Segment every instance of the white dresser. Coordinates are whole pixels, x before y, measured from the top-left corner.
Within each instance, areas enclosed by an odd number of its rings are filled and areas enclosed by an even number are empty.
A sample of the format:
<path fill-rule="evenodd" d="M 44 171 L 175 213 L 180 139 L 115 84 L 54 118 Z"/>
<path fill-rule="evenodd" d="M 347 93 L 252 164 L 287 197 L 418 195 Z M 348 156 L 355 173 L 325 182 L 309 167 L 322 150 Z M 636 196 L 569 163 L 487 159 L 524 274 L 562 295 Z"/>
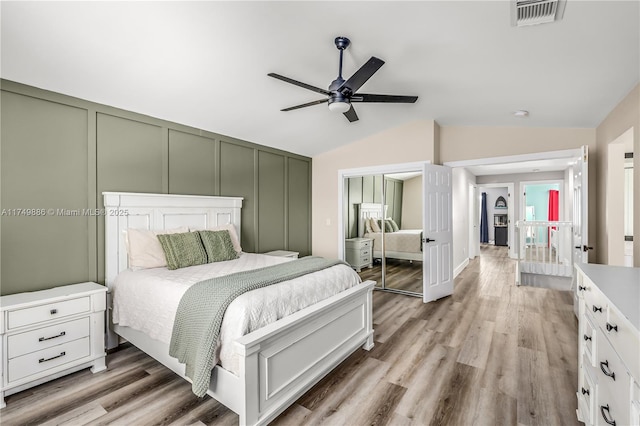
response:
<path fill-rule="evenodd" d="M 373 262 L 372 255 L 372 239 L 362 238 L 351 238 L 345 240 L 345 256 L 346 262 L 350 264 L 357 272 L 361 271 L 362 267 L 372 267 Z"/>
<path fill-rule="evenodd" d="M 95 283 L 89 282 L 63 286 L 46 290 L 9 295 L 0 297 L 0 340 L 2 359 L 0 365 L 1 380 L 0 385 L 0 408 L 5 406 L 4 397 L 83 368 L 92 367 L 91 371 L 95 373 L 105 369 L 105 350 L 104 339 L 105 331 L 106 287 Z"/>
<path fill-rule="evenodd" d="M 640 425 L 640 268 L 630 268 L 591 264 L 576 264 L 579 308 L 579 379 L 577 396 L 578 400 L 577 418 L 588 425 Z"/>

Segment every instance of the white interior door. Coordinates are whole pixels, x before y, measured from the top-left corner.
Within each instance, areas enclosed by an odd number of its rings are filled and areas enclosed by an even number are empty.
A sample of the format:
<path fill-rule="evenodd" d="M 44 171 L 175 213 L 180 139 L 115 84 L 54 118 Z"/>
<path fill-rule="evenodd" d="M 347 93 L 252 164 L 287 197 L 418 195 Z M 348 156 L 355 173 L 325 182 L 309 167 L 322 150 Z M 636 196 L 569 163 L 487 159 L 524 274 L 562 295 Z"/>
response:
<path fill-rule="evenodd" d="M 452 243 L 453 239 L 452 226 L 452 173 L 450 167 L 429 164 L 425 164 L 423 175 L 424 204 L 423 213 L 423 222 L 424 226 L 423 237 L 423 256 L 424 260 L 423 283 L 423 300 L 425 303 L 453 294 L 453 286 Z"/>
<path fill-rule="evenodd" d="M 588 238 L 588 146 L 582 146 L 582 155 L 580 159 L 574 167 L 573 174 L 573 189 L 574 193 L 573 202 L 573 232 L 574 262 L 579 262 L 588 263 L 588 250 L 593 249 L 589 247 Z"/>

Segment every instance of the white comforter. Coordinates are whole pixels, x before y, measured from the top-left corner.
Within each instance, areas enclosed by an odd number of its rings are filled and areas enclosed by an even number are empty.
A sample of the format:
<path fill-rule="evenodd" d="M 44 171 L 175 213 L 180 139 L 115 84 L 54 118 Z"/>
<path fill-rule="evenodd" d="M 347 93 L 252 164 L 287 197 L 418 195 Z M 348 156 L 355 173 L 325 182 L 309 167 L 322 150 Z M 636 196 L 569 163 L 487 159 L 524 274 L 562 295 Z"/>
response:
<path fill-rule="evenodd" d="M 385 233 L 385 250 L 398 252 L 419 253 L 421 252 L 421 242 L 422 230 L 401 230 L 391 233 Z M 374 251 L 379 252 L 382 246 L 382 233 L 367 233 L 363 236 L 373 239 L 373 247 Z"/>
<path fill-rule="evenodd" d="M 166 268 L 158 268 L 134 271 L 130 270 L 124 271 L 117 276 L 113 286 L 113 322 L 142 332 L 159 341 L 169 344 L 175 316 L 181 297 L 191 285 L 206 279 L 286 262 L 292 260 L 288 258 L 246 253 L 242 253 L 239 259 L 196 266 L 171 271 Z M 295 279 L 245 293 L 230 304 L 225 314 L 216 351 L 219 364 L 238 375 L 239 365 L 232 342 L 238 338 L 268 324 L 356 285 L 361 281 L 358 275 L 347 265 L 336 266 Z"/>

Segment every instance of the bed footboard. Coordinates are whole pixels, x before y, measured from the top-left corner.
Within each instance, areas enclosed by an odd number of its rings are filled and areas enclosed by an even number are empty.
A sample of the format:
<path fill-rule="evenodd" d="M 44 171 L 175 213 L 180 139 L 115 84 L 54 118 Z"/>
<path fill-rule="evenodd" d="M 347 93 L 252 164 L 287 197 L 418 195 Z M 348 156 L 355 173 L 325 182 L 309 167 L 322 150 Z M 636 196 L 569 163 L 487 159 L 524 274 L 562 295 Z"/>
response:
<path fill-rule="evenodd" d="M 335 367 L 361 346 L 368 351 L 373 347 L 372 306 L 372 289 L 376 282 L 366 281 L 357 286 L 247 335 L 236 341 L 236 348 L 241 358 L 240 371 L 241 382 L 244 382 L 244 397 L 239 412 L 241 425 L 261 425 L 270 422 Z"/>

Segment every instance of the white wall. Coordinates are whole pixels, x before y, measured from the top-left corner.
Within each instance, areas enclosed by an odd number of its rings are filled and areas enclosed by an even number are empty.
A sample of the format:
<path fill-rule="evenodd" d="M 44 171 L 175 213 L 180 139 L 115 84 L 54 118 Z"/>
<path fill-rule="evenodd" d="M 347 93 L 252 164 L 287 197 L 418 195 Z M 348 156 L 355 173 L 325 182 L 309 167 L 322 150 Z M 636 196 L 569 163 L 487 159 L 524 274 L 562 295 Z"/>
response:
<path fill-rule="evenodd" d="M 469 185 L 476 182 L 476 177 L 472 174 L 463 168 L 453 168 L 452 173 L 453 190 L 452 201 L 453 231 L 453 261 L 454 271 L 458 272 L 468 262 L 469 232 L 469 225 L 470 221 L 469 212 Z"/>
<path fill-rule="evenodd" d="M 423 229 L 422 218 L 422 176 L 418 176 L 413 178 L 405 180 L 403 184 L 402 212 L 401 225 L 401 229 Z"/>

